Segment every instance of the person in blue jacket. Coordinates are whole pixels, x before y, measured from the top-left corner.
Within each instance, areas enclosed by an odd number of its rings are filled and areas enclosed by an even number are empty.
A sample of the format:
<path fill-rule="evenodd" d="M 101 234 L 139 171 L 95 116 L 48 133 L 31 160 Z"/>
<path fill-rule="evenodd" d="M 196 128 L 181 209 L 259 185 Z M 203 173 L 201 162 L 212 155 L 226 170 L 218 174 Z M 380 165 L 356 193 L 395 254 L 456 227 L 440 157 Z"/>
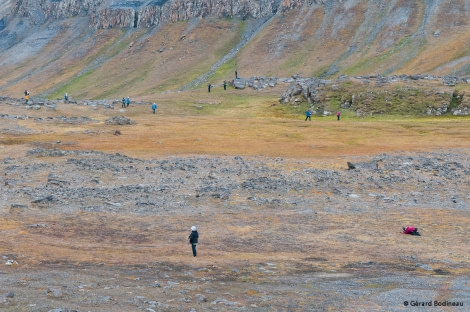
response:
<path fill-rule="evenodd" d="M 305 114 L 306 116 L 305 121 L 309 120 L 310 122 L 311 120 L 311 112 L 310 110 L 306 110 Z"/>
<path fill-rule="evenodd" d="M 152 105 L 153 114 L 155 114 L 156 113 L 157 105 L 158 104 L 154 103 Z"/>

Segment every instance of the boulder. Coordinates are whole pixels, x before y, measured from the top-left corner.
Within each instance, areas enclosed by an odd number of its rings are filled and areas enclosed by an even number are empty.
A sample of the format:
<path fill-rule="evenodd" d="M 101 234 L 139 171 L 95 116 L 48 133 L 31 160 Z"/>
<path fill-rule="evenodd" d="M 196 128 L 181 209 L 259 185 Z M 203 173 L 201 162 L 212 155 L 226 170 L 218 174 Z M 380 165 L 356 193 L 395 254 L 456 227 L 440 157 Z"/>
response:
<path fill-rule="evenodd" d="M 246 80 L 242 78 L 238 78 L 233 80 L 233 85 L 235 89 L 245 89 L 246 85 Z"/>

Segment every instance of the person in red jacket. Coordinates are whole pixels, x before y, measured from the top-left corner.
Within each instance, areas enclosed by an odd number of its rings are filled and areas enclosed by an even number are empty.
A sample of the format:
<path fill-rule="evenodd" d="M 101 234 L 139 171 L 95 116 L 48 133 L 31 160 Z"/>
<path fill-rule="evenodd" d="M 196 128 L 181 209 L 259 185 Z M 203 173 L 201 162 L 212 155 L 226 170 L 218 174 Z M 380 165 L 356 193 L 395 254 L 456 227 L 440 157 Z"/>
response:
<path fill-rule="evenodd" d="M 419 236 L 420 236 L 420 233 L 418 232 L 418 228 L 414 227 L 403 227 L 403 232 L 401 233 L 406 234 L 414 235 Z"/>

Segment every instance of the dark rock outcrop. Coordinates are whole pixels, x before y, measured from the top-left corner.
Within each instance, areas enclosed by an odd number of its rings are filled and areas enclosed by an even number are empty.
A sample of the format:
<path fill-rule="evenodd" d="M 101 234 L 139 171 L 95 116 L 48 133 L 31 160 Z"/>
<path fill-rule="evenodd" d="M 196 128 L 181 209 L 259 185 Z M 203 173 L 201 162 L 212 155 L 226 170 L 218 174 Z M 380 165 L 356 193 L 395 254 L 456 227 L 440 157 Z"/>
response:
<path fill-rule="evenodd" d="M 220 1 L 214 2 L 209 0 L 193 1 L 189 2 L 180 0 L 130 1 L 123 1 L 113 0 L 109 1 L 97 0 L 80 1 L 76 0 L 46 1 L 18 1 L 13 1 L 11 12 L 13 16 L 28 18 L 32 24 L 41 24 L 50 19 L 58 20 L 78 16 L 90 16 L 90 26 L 98 29 L 103 28 L 127 27 L 132 28 L 150 27 L 168 22 L 173 22 L 197 18 L 205 18 L 210 17 L 225 18 L 238 16 L 244 18 L 260 18 L 274 15 L 282 7 L 283 11 L 300 6 L 304 2 L 288 2 L 284 4 L 279 1 L 267 0 L 256 1 L 252 0 L 244 1 Z M 5 21 L 0 19 L 0 29 L 4 27 Z"/>
<path fill-rule="evenodd" d="M 282 104 L 296 104 L 307 101 L 313 114 L 326 116 L 331 114 L 330 102 L 333 97 L 340 101 L 340 108 L 352 110 L 359 116 L 390 113 L 395 114 L 409 114 L 438 116 L 448 113 L 458 116 L 470 115 L 470 98 L 464 93 L 455 94 L 448 84 L 451 80 L 452 86 L 468 83 L 463 79 L 452 77 L 438 77 L 426 75 L 401 75 L 388 77 L 381 76 L 353 77 L 341 76 L 335 81 L 313 78 L 305 78 L 298 76 L 294 76 L 289 80 L 290 84 L 278 100 Z M 341 86 L 345 83 L 350 83 L 353 79 L 358 87 L 347 89 Z M 425 87 L 420 81 L 428 82 L 431 80 L 438 83 Z M 391 89 L 386 87 L 396 85 L 397 87 Z M 401 103 L 401 106 L 395 103 Z"/>

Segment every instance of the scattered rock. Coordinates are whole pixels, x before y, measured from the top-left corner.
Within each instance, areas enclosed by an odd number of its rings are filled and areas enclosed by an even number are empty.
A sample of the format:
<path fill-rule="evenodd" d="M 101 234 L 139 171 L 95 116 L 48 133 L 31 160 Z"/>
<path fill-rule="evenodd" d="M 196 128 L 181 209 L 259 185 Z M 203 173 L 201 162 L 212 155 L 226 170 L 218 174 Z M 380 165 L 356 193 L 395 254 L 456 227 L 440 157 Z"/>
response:
<path fill-rule="evenodd" d="M 150 286 L 153 287 L 161 287 L 160 283 L 159 283 L 155 281 L 156 282 L 151 283 Z"/>
<path fill-rule="evenodd" d="M 37 223 L 39 224 L 35 224 L 27 225 L 28 228 L 43 228 L 47 227 L 47 225 L 42 223 Z"/>
<path fill-rule="evenodd" d="M 235 302 L 234 302 L 224 299 L 217 298 L 217 299 L 211 302 L 212 305 L 223 304 L 229 306 L 233 306 L 238 305 L 241 303 Z"/>
<path fill-rule="evenodd" d="M 110 118 L 105 121 L 105 124 L 112 125 L 130 125 L 135 124 L 135 122 L 130 120 L 129 118 L 122 116 L 115 116 Z"/>
<path fill-rule="evenodd" d="M 55 200 L 53 195 L 47 195 L 47 196 L 33 200 L 32 203 L 39 203 L 54 202 Z"/>
<path fill-rule="evenodd" d="M 11 209 L 25 209 L 29 208 L 29 206 L 24 204 L 22 204 L 12 203 L 10 206 Z"/>
<path fill-rule="evenodd" d="M 14 266 L 18 265 L 18 262 L 14 260 L 10 259 L 5 263 L 5 265 L 10 266 Z"/>
<path fill-rule="evenodd" d="M 207 300 L 206 296 L 205 296 L 201 294 L 196 294 L 196 300 L 199 302 L 207 302 Z"/>
<path fill-rule="evenodd" d="M 59 289 L 51 288 L 47 288 L 44 293 L 49 297 L 56 298 L 61 298 L 63 296 L 63 292 Z"/>
<path fill-rule="evenodd" d="M 432 271 L 433 270 L 429 265 L 417 263 L 415 266 L 417 268 L 421 268 L 428 271 Z"/>

